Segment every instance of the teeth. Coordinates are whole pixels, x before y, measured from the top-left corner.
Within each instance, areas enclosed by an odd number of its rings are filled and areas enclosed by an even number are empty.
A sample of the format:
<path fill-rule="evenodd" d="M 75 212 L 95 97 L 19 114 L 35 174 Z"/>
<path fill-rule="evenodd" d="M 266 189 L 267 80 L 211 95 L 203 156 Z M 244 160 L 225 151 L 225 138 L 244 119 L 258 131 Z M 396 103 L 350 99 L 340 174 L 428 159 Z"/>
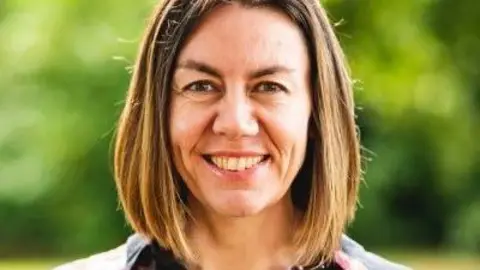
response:
<path fill-rule="evenodd" d="M 237 169 L 240 171 L 245 169 L 246 167 L 246 158 L 239 158 L 237 162 Z"/>
<path fill-rule="evenodd" d="M 227 161 L 228 159 L 227 168 L 229 170 L 235 170 L 236 168 L 237 160 L 239 159 L 235 158 L 228 158 Z"/>
<path fill-rule="evenodd" d="M 222 169 L 233 171 L 241 171 L 252 167 L 260 163 L 263 158 L 262 156 L 252 157 L 238 157 L 240 158 L 232 157 L 227 157 L 211 156 L 211 161 L 218 167 Z"/>
<path fill-rule="evenodd" d="M 225 168 L 228 168 L 228 158 L 224 157 L 222 157 L 221 160 L 222 162 L 218 164 L 223 164 L 219 167 Z"/>

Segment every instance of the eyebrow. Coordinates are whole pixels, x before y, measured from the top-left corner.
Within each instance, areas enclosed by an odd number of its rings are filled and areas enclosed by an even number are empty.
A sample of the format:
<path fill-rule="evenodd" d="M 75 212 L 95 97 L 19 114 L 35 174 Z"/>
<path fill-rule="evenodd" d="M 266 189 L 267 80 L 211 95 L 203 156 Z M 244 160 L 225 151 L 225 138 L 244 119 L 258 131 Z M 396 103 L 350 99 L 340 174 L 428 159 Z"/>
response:
<path fill-rule="evenodd" d="M 188 60 L 178 64 L 177 69 L 188 69 L 193 70 L 213 76 L 218 78 L 222 78 L 221 72 L 217 69 L 205 63 L 199 61 L 193 60 Z M 259 69 L 253 71 L 248 74 L 248 78 L 251 79 L 259 78 L 264 76 L 271 75 L 277 73 L 291 73 L 295 71 L 294 69 L 280 65 L 274 65 Z"/>

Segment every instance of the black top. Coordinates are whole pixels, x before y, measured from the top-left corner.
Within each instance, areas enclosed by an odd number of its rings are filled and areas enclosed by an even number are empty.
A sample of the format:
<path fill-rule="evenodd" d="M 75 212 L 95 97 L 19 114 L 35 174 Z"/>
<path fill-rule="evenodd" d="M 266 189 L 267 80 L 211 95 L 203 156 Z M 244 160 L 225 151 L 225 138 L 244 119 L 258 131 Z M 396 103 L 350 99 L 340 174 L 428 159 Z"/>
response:
<path fill-rule="evenodd" d="M 127 265 L 126 270 L 187 270 L 181 263 L 175 259 L 172 252 L 161 247 L 154 242 L 147 241 L 139 235 L 135 234 L 130 237 L 127 242 Z M 341 245 L 343 253 L 353 260 L 360 262 L 366 270 L 408 270 L 409 268 L 390 262 L 381 257 L 367 251 L 360 245 L 346 236 L 343 236 Z M 333 262 L 327 265 L 318 264 L 309 266 L 294 266 L 289 269 L 293 270 L 297 269 L 310 270 L 348 270 L 343 268 L 337 262 Z"/>
<path fill-rule="evenodd" d="M 133 266 L 129 269 L 134 270 L 187 270 L 181 263 L 176 260 L 171 252 L 167 250 L 161 248 L 155 244 L 150 244 L 143 248 L 138 257 L 134 261 Z M 301 269 L 310 270 L 318 269 L 331 270 L 343 270 L 337 264 L 333 264 L 328 266 L 316 265 L 313 266 L 300 268 L 301 267 L 292 267 L 291 270 Z"/>

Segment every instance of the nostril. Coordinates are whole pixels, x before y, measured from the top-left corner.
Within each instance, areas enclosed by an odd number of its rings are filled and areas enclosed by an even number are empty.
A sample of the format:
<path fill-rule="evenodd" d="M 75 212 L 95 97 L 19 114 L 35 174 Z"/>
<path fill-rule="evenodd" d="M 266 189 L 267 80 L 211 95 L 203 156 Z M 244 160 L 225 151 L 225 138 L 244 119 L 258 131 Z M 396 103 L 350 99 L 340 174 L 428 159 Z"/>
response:
<path fill-rule="evenodd" d="M 229 138 L 234 139 L 246 136 L 253 136 L 259 133 L 259 128 L 257 120 L 253 117 L 251 109 L 247 109 L 242 106 L 238 104 L 229 104 L 225 106 L 224 104 L 225 108 L 218 111 L 212 126 L 213 132 L 216 134 L 225 136 Z"/>

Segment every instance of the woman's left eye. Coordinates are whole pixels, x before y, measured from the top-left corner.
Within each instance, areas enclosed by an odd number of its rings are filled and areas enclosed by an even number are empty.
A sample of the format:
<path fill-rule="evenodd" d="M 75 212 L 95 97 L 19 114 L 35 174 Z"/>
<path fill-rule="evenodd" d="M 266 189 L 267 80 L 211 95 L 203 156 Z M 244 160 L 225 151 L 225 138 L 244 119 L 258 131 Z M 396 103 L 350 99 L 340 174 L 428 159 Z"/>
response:
<path fill-rule="evenodd" d="M 272 82 L 262 82 L 255 87 L 255 91 L 262 92 L 270 93 L 283 92 L 288 92 L 286 88 L 282 85 L 278 83 Z"/>

